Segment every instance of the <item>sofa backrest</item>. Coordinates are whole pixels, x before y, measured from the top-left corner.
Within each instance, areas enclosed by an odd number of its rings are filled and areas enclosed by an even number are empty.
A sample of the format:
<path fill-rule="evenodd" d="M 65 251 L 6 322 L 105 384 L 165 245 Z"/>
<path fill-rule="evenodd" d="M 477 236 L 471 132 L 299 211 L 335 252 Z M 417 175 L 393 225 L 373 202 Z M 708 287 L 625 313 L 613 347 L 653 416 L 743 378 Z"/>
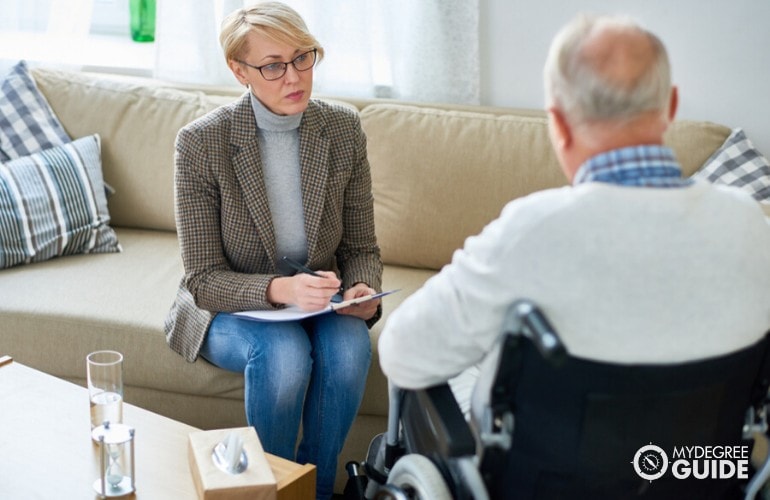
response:
<path fill-rule="evenodd" d="M 118 226 L 175 231 L 173 187 L 173 166 L 174 142 L 179 128 L 219 105 L 234 100 L 232 96 L 208 95 L 202 91 L 182 90 L 161 86 L 148 79 L 118 78 L 39 68 L 34 68 L 32 73 L 38 87 L 45 96 L 67 132 L 73 139 L 96 133 L 101 136 L 104 180 L 116 190 L 108 201 L 112 225 Z"/>
<path fill-rule="evenodd" d="M 450 262 L 453 251 L 461 247 L 468 236 L 476 234 L 498 215 L 507 202 L 535 191 L 566 185 L 566 179 L 559 166 L 550 144 L 545 113 L 531 110 L 483 113 L 391 104 L 369 104 L 361 112 L 361 120 L 368 137 L 368 152 L 372 170 L 377 235 L 384 263 L 422 268 L 437 269 Z M 689 175 L 699 168 L 727 137 L 730 131 L 727 127 L 705 122 L 678 121 L 669 130 L 666 139 L 683 165 L 684 174 Z"/>
<path fill-rule="evenodd" d="M 116 190 L 108 200 L 112 226 L 175 231 L 173 184 L 175 139 L 179 130 L 188 123 L 221 105 L 235 101 L 245 90 L 238 87 L 199 87 L 176 85 L 152 79 L 55 70 L 48 68 L 33 68 L 32 74 L 39 89 L 45 96 L 67 132 L 73 139 L 97 133 L 101 136 L 103 172 L 105 181 Z M 354 105 L 338 100 L 328 99 L 356 109 Z"/>
<path fill-rule="evenodd" d="M 392 104 L 376 104 L 365 107 L 361 113 L 362 123 L 368 139 L 368 151 L 372 172 L 375 207 L 375 223 L 384 262 L 421 268 L 438 269 L 449 261 L 452 252 L 461 246 L 466 237 L 476 233 L 488 222 L 496 217 L 506 202 L 534 191 L 565 184 L 565 180 L 548 141 L 546 118 L 517 115 L 496 115 L 461 111 L 451 111 Z"/>
<path fill-rule="evenodd" d="M 367 138 L 374 190 L 376 228 L 384 263 L 437 270 L 450 261 L 454 250 L 498 215 L 507 202 L 538 190 L 565 185 L 566 181 L 550 146 L 545 115 L 542 111 L 456 105 L 408 104 L 379 100 L 337 100 L 358 108 Z M 36 68 L 32 72 L 36 82 L 71 137 L 76 138 L 99 132 L 101 137 L 104 178 L 116 191 L 108 201 L 113 225 L 174 231 L 173 165 L 174 143 L 179 128 L 218 106 L 235 100 L 242 92 L 242 88 L 179 88 L 150 79 L 119 77 Z M 692 173 L 725 141 L 730 129 L 708 122 L 676 121 L 667 135 L 667 143 L 674 148 L 687 176 Z"/>

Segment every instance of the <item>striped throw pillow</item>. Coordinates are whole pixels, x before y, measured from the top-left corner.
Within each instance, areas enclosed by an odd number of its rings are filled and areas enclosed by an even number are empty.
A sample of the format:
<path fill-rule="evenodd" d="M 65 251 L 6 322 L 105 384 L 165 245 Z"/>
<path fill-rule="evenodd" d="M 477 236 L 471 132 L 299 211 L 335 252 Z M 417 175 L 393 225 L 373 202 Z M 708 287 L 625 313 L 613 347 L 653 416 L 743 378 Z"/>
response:
<path fill-rule="evenodd" d="M 0 269 L 18 265 L 47 260 L 59 256 L 87 253 L 117 252 L 121 250 L 116 234 L 109 224 L 109 217 L 101 170 L 99 135 L 93 135 L 28 156 L 0 164 Z"/>

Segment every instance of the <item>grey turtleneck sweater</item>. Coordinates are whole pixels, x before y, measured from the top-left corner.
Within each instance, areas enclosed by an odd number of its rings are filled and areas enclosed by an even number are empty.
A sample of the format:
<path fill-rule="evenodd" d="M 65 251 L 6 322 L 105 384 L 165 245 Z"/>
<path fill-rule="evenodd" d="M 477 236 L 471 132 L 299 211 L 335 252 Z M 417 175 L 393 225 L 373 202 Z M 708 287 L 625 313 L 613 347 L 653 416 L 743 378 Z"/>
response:
<path fill-rule="evenodd" d="M 276 265 L 280 273 L 284 275 L 294 274 L 293 270 L 281 261 L 282 256 L 286 256 L 303 263 L 307 261 L 307 242 L 304 224 L 301 183 L 301 168 L 299 158 L 299 132 L 298 128 L 302 118 L 302 113 L 284 116 L 275 114 L 268 109 L 252 94 L 251 101 L 257 125 L 259 146 L 267 195 L 276 241 Z"/>

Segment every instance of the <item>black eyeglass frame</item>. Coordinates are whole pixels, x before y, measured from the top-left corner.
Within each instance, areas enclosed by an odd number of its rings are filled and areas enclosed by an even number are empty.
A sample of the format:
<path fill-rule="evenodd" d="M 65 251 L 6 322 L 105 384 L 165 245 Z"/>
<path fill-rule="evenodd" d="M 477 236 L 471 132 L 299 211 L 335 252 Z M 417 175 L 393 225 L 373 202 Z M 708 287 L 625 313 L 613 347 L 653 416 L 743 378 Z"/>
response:
<path fill-rule="evenodd" d="M 291 64 L 297 72 L 302 72 L 307 71 L 313 68 L 317 60 L 317 47 L 296 56 L 295 58 L 288 62 L 274 62 L 259 66 L 252 65 L 242 60 L 238 59 L 236 61 L 249 67 L 258 70 L 261 76 L 268 81 L 274 81 L 284 77 L 288 68 L 288 65 Z M 263 68 L 273 65 L 281 65 L 283 66 L 281 74 L 274 78 L 267 78 L 263 72 Z M 312 53 L 313 63 L 308 68 L 302 69 L 297 68 L 296 61 L 301 58 Z"/>

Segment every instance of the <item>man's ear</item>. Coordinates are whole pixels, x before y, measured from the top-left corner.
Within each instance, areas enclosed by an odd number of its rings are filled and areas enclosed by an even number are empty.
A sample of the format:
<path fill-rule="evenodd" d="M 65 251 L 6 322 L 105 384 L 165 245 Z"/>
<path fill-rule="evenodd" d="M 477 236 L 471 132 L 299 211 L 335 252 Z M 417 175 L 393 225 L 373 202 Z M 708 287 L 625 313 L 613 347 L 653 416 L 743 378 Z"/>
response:
<path fill-rule="evenodd" d="M 678 86 L 672 86 L 671 91 L 668 116 L 669 122 L 673 122 L 676 115 L 677 110 L 678 106 Z"/>
<path fill-rule="evenodd" d="M 572 144 L 573 139 L 571 129 L 563 113 L 555 107 L 548 107 L 547 113 L 551 121 L 554 144 L 554 146 L 560 149 L 564 149 Z"/>

